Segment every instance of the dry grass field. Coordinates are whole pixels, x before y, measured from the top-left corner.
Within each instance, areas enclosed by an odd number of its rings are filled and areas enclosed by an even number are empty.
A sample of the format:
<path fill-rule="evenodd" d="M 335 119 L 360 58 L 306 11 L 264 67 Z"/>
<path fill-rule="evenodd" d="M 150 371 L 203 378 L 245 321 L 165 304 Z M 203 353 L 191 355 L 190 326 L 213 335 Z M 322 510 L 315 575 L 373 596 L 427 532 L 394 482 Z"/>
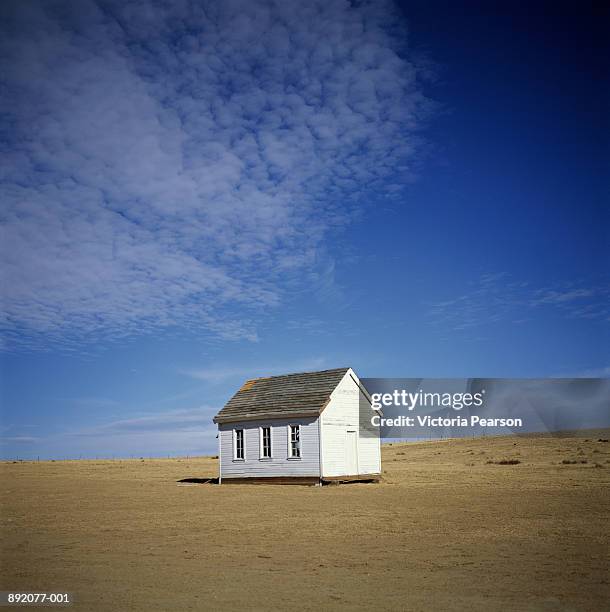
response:
<path fill-rule="evenodd" d="M 162 460 L 84 461 L 0 464 L 2 488 L 1 523 L 2 549 L 1 590 L 71 591 L 78 600 L 72 609 L 93 610 L 506 610 L 610 610 L 609 569 L 610 533 L 610 444 L 597 439 L 610 437 L 607 432 L 592 432 L 589 438 L 535 437 L 468 439 L 385 446 L 383 452 L 384 483 L 320 487 L 217 485 L 177 486 L 177 479 L 216 475 L 216 461 L 209 458 Z"/>

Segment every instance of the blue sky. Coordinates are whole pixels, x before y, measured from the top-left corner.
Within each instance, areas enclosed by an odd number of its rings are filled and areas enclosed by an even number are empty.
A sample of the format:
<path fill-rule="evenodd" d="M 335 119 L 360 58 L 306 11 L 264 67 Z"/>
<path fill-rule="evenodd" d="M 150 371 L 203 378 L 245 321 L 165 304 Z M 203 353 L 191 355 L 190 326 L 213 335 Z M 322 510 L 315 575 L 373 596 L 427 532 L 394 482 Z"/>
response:
<path fill-rule="evenodd" d="M 608 186 L 607 51 L 601 16 L 542 3 L 524 10 L 511 4 L 418 2 L 407 3 L 285 2 L 7 2 L 2 5 L 2 287 L 1 423 L 2 453 L 4 457 L 47 457 L 177 455 L 215 452 L 212 417 L 246 377 L 350 365 L 363 377 L 530 377 L 610 374 L 610 315 Z"/>

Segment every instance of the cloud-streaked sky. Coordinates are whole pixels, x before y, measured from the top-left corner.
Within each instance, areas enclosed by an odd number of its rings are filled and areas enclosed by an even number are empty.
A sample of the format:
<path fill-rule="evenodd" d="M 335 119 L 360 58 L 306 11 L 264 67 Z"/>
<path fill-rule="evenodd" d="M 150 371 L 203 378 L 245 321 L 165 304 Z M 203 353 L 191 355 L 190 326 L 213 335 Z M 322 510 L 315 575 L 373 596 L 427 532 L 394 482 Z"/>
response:
<path fill-rule="evenodd" d="M 0 6 L 1 227 L 2 435 L 5 456 L 184 454 L 214 450 L 211 416 L 247 376 L 351 365 L 363 376 L 541 376 L 606 371 L 610 361 L 610 261 L 608 220 L 606 43 L 598 16 L 541 3 L 535 10 L 470 4 L 315 1 L 132 2 L 11 0 Z"/>
<path fill-rule="evenodd" d="M 4 168 L 5 192 L 3 270 L 9 290 L 2 298 L 10 343 L 89 341 L 178 326 L 196 326 L 230 339 L 257 339 L 255 313 L 280 303 L 285 286 L 315 264 L 321 244 L 333 226 L 347 222 L 368 191 L 393 193 L 392 177 L 408 178 L 418 148 L 415 136 L 430 105 L 421 90 L 419 65 L 405 51 L 405 28 L 396 23 L 396 11 L 384 2 L 354 8 L 344 2 L 238 2 L 98 3 L 80 0 L 73 2 L 12 3 L 5 11 L 7 36 L 2 39 L 3 74 L 8 84 L 2 110 L 9 127 Z"/>

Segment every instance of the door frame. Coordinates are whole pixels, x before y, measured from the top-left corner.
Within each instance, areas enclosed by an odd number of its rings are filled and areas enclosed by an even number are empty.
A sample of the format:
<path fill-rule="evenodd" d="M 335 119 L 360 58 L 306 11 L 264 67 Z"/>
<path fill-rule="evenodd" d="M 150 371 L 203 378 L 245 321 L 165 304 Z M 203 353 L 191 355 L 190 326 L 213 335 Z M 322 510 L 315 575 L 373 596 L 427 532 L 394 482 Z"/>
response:
<path fill-rule="evenodd" d="M 346 475 L 352 476 L 352 475 L 356 476 L 359 475 L 359 451 L 358 430 L 355 428 L 347 428 L 346 431 Z M 355 443 L 353 447 L 355 451 L 355 464 L 356 470 L 355 474 L 347 473 L 349 469 L 348 461 L 348 457 L 349 449 L 351 445 L 351 434 L 353 434 Z"/>

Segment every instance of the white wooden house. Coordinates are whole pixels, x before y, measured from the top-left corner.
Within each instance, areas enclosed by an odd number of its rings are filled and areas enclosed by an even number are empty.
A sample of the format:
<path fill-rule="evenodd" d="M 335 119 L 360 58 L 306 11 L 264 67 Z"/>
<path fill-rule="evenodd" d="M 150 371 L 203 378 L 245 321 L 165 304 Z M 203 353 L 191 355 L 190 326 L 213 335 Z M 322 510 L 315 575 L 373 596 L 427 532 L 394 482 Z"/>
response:
<path fill-rule="evenodd" d="M 293 374 L 248 380 L 214 418 L 219 430 L 219 478 L 221 483 L 273 482 L 291 484 L 321 484 L 325 482 L 347 480 L 377 480 L 381 472 L 381 464 L 379 430 L 370 426 L 369 417 L 374 414 L 370 405 L 370 397 L 351 367 L 317 372 Z M 363 416 L 369 423 L 368 427 L 361 425 Z"/>

